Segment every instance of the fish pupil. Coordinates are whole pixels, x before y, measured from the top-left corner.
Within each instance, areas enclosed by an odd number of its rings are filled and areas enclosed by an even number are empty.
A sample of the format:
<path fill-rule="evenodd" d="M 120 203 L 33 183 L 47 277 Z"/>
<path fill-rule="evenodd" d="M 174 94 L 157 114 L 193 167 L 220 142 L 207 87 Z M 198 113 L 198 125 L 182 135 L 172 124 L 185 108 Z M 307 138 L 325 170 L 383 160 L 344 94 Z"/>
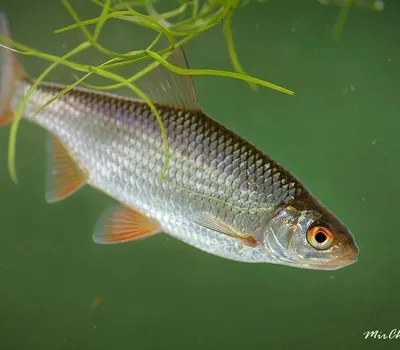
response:
<path fill-rule="evenodd" d="M 316 233 L 315 238 L 316 242 L 320 243 L 320 244 L 325 242 L 327 238 L 325 233 L 324 233 L 321 231 L 320 231 Z"/>

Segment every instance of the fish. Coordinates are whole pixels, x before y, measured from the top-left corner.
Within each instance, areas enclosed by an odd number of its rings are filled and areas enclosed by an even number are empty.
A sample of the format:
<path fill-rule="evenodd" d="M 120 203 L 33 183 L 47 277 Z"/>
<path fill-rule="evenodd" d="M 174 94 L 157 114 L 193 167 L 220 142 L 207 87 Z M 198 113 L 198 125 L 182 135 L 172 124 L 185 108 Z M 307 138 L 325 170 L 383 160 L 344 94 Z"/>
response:
<path fill-rule="evenodd" d="M 46 200 L 50 203 L 58 202 L 70 196 L 86 184 L 114 199 L 116 203 L 100 216 L 91 237 L 97 244 L 113 244 L 138 240 L 164 233 L 204 252 L 237 262 L 268 263 L 315 270 L 335 270 L 357 262 L 359 250 L 353 235 L 344 223 L 315 198 L 294 175 L 260 149 L 205 114 L 200 106 L 193 80 L 190 75 L 178 75 L 160 65 L 135 83 L 148 94 L 162 119 L 166 131 L 169 152 L 167 169 L 164 178 L 160 176 L 167 156 L 162 147 L 163 143 L 159 125 L 148 104 L 134 96 L 126 96 L 92 90 L 85 87 L 75 87 L 43 108 L 46 103 L 64 89 L 65 85 L 42 81 L 30 96 L 23 112 L 23 119 L 38 125 L 48 131 L 48 163 L 46 187 Z M 0 124 L 4 126 L 12 122 L 15 110 L 35 80 L 26 74 L 13 51 L 2 46 L 1 51 Z M 189 68 L 183 48 L 176 48 L 166 59 L 172 64 L 184 68 Z M 0 15 L 0 32 L 4 38 L 12 38 L 5 15 Z"/>
<path fill-rule="evenodd" d="M 384 10 L 384 1 L 382 0 L 316 0 L 320 3 L 326 5 L 331 5 L 343 7 L 356 7 L 373 10 L 379 12 Z"/>

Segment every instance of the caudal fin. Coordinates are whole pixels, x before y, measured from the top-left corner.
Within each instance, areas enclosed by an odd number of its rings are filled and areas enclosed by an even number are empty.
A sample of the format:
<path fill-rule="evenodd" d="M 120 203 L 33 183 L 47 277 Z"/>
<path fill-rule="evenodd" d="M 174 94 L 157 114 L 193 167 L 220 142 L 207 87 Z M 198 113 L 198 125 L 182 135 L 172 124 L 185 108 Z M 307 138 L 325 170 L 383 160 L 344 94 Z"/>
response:
<path fill-rule="evenodd" d="M 10 106 L 15 87 L 15 83 L 25 75 L 25 74 L 19 62 L 14 53 L 10 48 L 12 48 L 11 35 L 5 14 L 0 12 L 0 127 L 5 125 L 12 121 L 13 113 Z"/>

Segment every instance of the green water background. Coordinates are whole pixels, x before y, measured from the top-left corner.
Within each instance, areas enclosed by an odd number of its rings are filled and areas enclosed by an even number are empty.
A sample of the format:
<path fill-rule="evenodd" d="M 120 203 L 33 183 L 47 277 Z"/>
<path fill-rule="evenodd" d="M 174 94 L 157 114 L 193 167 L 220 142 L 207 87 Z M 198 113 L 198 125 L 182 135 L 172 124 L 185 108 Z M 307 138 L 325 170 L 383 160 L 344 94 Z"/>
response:
<path fill-rule="evenodd" d="M 269 264 L 247 264 L 229 261 L 204 253 L 165 235 L 129 244 L 102 246 L 92 243 L 91 234 L 98 217 L 114 201 L 88 187 L 62 202 L 49 206 L 44 199 L 45 159 L 45 131 L 23 122 L 18 139 L 17 162 L 20 185 L 14 185 L 8 175 L 6 165 L 8 128 L 0 129 L 0 350 L 108 349 L 200 349 L 400 349 L 400 340 L 364 340 L 363 332 L 376 329 L 387 333 L 400 326 L 400 234 L 399 230 L 400 164 L 399 116 L 400 66 L 400 2 L 387 0 L 383 13 L 352 10 L 341 42 L 332 41 L 332 27 L 339 9 L 319 4 L 316 0 L 272 0 L 261 4 L 253 3 L 238 11 L 234 18 L 234 38 L 243 65 L 249 73 L 295 90 L 297 96 L 291 97 L 261 87 L 256 94 L 244 82 L 212 77 L 196 77 L 195 81 L 203 109 L 210 115 L 260 147 L 299 177 L 314 194 L 339 216 L 353 231 L 360 248 L 360 259 L 355 265 L 333 272 L 304 270 Z M 51 31 L 72 21 L 58 0 L 0 1 L 0 9 L 7 13 L 15 40 L 60 55 L 83 39 L 79 31 L 55 37 Z M 231 69 L 221 27 L 206 33 L 186 47 L 191 67 Z M 108 26 L 102 41 L 122 51 L 142 47 L 151 38 L 117 22 Z M 48 63 L 33 58 L 20 57 L 25 70 L 36 77 Z M 96 8 L 84 0 L 73 3 L 84 18 L 94 15 Z M 63 83 L 74 81 L 69 70 L 60 69 L 50 76 L 52 80 Z M 102 59 L 93 51 L 81 57 L 89 63 L 100 63 Z M 93 310 L 89 306 L 95 297 L 102 297 L 102 303 Z"/>

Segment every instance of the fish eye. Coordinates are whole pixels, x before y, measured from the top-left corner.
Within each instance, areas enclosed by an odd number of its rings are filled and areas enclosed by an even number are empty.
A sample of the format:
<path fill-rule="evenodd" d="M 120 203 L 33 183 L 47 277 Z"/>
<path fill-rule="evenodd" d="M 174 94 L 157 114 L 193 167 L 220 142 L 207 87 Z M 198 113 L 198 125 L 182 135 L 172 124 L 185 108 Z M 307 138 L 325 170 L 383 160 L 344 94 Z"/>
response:
<path fill-rule="evenodd" d="M 320 250 L 324 250 L 328 248 L 329 248 L 332 243 L 333 239 L 333 234 L 330 229 L 325 226 L 318 224 L 319 225 L 312 226 L 308 229 L 307 234 L 307 239 L 310 245 L 315 248 Z"/>

